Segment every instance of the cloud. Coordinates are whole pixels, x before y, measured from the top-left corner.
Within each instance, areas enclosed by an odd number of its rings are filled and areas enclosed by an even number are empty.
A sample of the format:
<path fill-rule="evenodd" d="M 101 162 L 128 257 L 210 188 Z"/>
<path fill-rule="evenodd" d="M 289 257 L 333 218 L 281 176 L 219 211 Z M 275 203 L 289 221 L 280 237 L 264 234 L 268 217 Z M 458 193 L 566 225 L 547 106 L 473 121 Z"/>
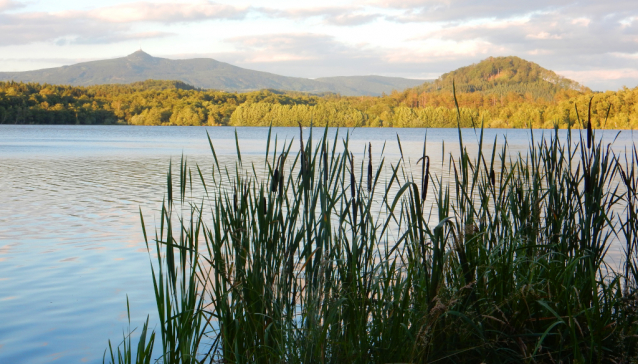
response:
<path fill-rule="evenodd" d="M 328 17 L 325 19 L 326 23 L 342 26 L 351 26 L 360 25 L 371 22 L 379 18 L 381 16 L 378 14 L 343 14 L 338 16 Z"/>
<path fill-rule="evenodd" d="M 638 2 L 630 0 L 617 0 L 604 2 L 597 0 L 548 0 L 526 1 L 494 0 L 368 0 L 367 5 L 377 6 L 382 8 L 400 10 L 399 14 L 388 18 L 401 22 L 457 22 L 480 19 L 504 19 L 527 16 L 535 14 L 551 12 L 558 12 L 572 16 L 584 15 L 588 17 L 606 17 L 611 16 L 621 18 L 635 15 L 638 8 Z"/>
<path fill-rule="evenodd" d="M 99 40 L 103 39 L 107 36 L 114 37 L 122 36 L 130 32 L 130 27 L 122 24 L 110 24 L 89 19 L 83 18 L 75 18 L 45 13 L 27 13 L 23 14 L 0 14 L 0 33 L 5 34 L 12 34 L 12 37 L 0 37 L 0 46 L 16 45 L 20 45 L 37 42 L 43 42 L 50 41 L 54 42 L 73 43 L 75 39 L 82 39 L 84 44 L 91 39 Z"/>
<path fill-rule="evenodd" d="M 236 51 L 202 55 L 237 65 L 242 67 L 294 77 L 307 77 L 312 78 L 341 75 L 370 74 L 374 70 L 380 71 L 383 67 L 378 67 L 383 63 L 380 51 L 362 44 L 354 45 L 345 43 L 330 35 L 311 33 L 281 33 L 275 34 L 235 37 L 224 40 L 231 45 Z M 181 55 L 187 59 L 194 55 Z"/>
<path fill-rule="evenodd" d="M 50 41 L 59 45 L 76 43 L 81 44 L 97 44 L 112 43 L 138 39 L 159 38 L 175 35 L 171 32 L 153 30 L 141 32 L 133 30 L 136 23 L 177 23 L 191 21 L 201 21 L 215 19 L 240 19 L 246 16 L 248 9 L 219 4 L 209 1 L 200 1 L 193 3 L 165 3 L 135 2 L 83 11 L 39 12 L 0 13 L 0 33 L 5 34 L 12 34 L 12 37 L 0 37 L 0 46 L 15 45 Z M 0 6 L 15 6 L 15 2 L 4 0 L 0 0 Z"/>
<path fill-rule="evenodd" d="M 559 70 L 558 73 L 568 78 L 578 80 L 595 90 L 618 89 L 624 86 L 631 87 L 636 87 L 638 84 L 638 71 L 634 68 L 624 68 L 612 69 L 607 68 L 603 69 L 596 69 L 579 71 L 567 70 Z M 613 88 L 609 86 L 613 84 Z"/>
<path fill-rule="evenodd" d="M 21 3 L 11 0 L 0 0 L 0 13 L 9 10 L 17 9 L 25 6 Z"/>
<path fill-rule="evenodd" d="M 256 63 L 289 60 L 326 60 L 346 54 L 351 55 L 355 53 L 353 48 L 337 41 L 335 37 L 321 34 L 301 33 L 296 34 L 277 34 L 234 37 L 227 39 L 226 42 L 231 43 L 239 52 L 244 55 L 242 62 L 247 63 Z"/>
<path fill-rule="evenodd" d="M 221 4 L 210 1 L 201 1 L 193 3 L 162 3 L 140 2 L 127 3 L 114 6 L 99 8 L 86 12 L 87 16 L 104 21 L 118 23 L 145 22 L 152 22 L 173 23 L 180 22 L 199 21 L 213 19 L 241 19 L 245 17 L 249 10 L 247 7 L 237 7 L 229 5 Z"/>
<path fill-rule="evenodd" d="M 389 76 L 431 79 L 454 68 L 466 65 L 476 60 L 477 54 L 482 60 L 491 54 L 479 46 L 472 54 L 462 54 L 454 50 L 441 50 L 437 53 L 406 47 L 383 48 L 369 44 L 353 44 L 344 42 L 334 36 L 314 33 L 281 33 L 276 34 L 234 37 L 224 40 L 236 50 L 231 52 L 208 54 L 189 54 L 181 55 L 177 58 L 210 57 L 246 68 L 290 76 L 311 78 L 348 75 L 366 75 L 375 74 Z"/>
<path fill-rule="evenodd" d="M 114 34 L 102 34 L 91 36 L 79 36 L 71 38 L 68 42 L 65 38 L 58 39 L 58 44 L 62 45 L 70 43 L 77 44 L 106 44 L 134 40 L 139 40 L 155 38 L 163 38 L 172 36 L 176 33 L 153 31 L 147 32 L 122 32 Z"/>
<path fill-rule="evenodd" d="M 284 9 L 286 10 L 271 8 L 258 8 L 254 11 L 273 18 L 294 19 L 305 19 L 318 18 L 322 20 L 324 24 L 340 26 L 357 26 L 372 22 L 382 17 L 382 14 L 368 12 L 362 7 L 343 6 L 339 7 L 320 7 L 300 8 Z"/>
<path fill-rule="evenodd" d="M 547 0 L 529 1 L 522 2 L 518 1 L 498 0 L 487 1 L 475 0 L 449 0 L 445 1 L 427 0 L 386 0 L 371 2 L 380 7 L 403 10 L 400 14 L 390 17 L 390 19 L 400 22 L 456 22 L 474 19 L 501 19 L 524 15 L 538 11 L 545 11 L 555 9 L 560 5 L 561 1 L 551 1 Z"/>
<path fill-rule="evenodd" d="M 436 38 L 458 42 L 474 40 L 479 40 L 507 47 L 510 51 L 520 54 L 531 52 L 577 57 L 584 55 L 596 55 L 612 53 L 638 53 L 638 24 L 633 22 L 627 25 L 622 25 L 616 21 L 609 19 L 588 19 L 580 18 L 571 20 L 563 14 L 552 13 L 532 17 L 526 20 L 507 20 L 476 25 L 458 25 L 443 28 L 437 31 L 426 34 L 420 39 L 427 39 Z"/>
<path fill-rule="evenodd" d="M 580 71 L 576 71 L 568 70 L 560 71 L 563 75 L 567 77 L 571 77 L 581 79 L 587 82 L 590 82 L 598 80 L 621 80 L 630 78 L 634 79 L 638 79 L 638 70 L 629 68 L 624 68 L 620 69 L 604 70 L 603 69 Z"/>

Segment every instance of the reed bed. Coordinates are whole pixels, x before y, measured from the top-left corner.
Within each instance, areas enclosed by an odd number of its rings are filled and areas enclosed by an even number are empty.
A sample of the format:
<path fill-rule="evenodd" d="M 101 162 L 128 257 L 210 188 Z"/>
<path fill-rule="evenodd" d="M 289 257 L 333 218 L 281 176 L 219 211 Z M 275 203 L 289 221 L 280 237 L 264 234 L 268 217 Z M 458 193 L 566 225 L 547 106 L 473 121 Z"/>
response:
<path fill-rule="evenodd" d="M 597 140 L 590 126 L 585 135 L 571 130 L 567 140 L 559 140 L 557 135 L 531 141 L 526 155 L 510 156 L 505 142 L 486 151 L 481 131 L 477 153 L 469 154 L 459 131 L 459 156 L 448 158 L 449 178 L 432 174 L 425 144 L 419 164 L 422 173 L 413 177 L 404 159 L 386 167 L 384 157 L 369 144 L 362 160 L 355 161 L 347 137 L 329 142 L 326 131 L 317 141 L 311 136 L 279 145 L 269 143 L 264 160 L 268 173 L 266 178 L 243 164 L 238 146 L 235 173 L 218 164 L 212 141 L 213 171 L 209 176 L 181 161 L 177 181 L 170 170 L 167 176 L 167 194 L 154 235 L 147 237 L 159 317 L 157 350 L 153 351 L 155 335 L 145 323 L 137 352 L 131 353 L 130 335 L 116 350 L 110 345 L 104 361 L 183 363 L 580 363 L 625 363 L 638 362 L 638 196 L 637 147 L 619 154 Z M 605 258 L 612 244 L 624 244 L 621 266 L 611 266 Z M 198 183 L 205 195 L 192 197 Z"/>

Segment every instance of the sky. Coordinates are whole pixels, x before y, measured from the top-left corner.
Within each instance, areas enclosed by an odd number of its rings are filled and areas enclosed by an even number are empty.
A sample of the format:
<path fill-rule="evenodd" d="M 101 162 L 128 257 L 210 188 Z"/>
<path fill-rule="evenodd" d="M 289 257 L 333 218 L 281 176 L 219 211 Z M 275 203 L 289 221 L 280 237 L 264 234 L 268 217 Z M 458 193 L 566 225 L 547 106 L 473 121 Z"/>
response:
<path fill-rule="evenodd" d="M 289 76 L 312 78 L 334 76 L 369 75 L 432 79 L 457 68 L 479 62 L 490 56 L 518 56 L 600 91 L 638 86 L 638 0 L 534 0 L 353 0 L 296 1 L 290 0 L 248 1 L 168 0 L 156 1 L 106 0 L 0 0 L 0 72 L 23 71 L 66 65 L 93 60 L 123 57 L 141 48 L 153 56 L 173 59 L 212 58 L 241 67 Z"/>

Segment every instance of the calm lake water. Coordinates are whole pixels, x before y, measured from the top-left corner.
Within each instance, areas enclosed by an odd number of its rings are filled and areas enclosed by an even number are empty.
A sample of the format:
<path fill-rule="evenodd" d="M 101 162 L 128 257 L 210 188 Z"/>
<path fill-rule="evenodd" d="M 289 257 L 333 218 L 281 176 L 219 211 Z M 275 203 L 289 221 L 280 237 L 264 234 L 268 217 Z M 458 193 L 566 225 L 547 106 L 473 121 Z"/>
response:
<path fill-rule="evenodd" d="M 171 159 L 175 164 L 184 154 L 191 165 L 198 164 L 208 171 L 213 162 L 206 134 L 210 135 L 221 163 L 235 165 L 235 128 L 224 127 L 52 126 L 18 126 L 0 125 L 0 363 L 100 363 L 109 338 L 118 344 L 127 325 L 126 296 L 130 301 L 132 327 L 140 326 L 148 314 L 154 319 L 155 307 L 149 260 L 140 225 L 139 208 L 144 212 L 148 228 L 152 228 L 165 191 L 166 173 Z M 350 132 L 350 148 L 359 162 L 363 159 L 364 146 L 371 141 L 374 156 L 379 156 L 385 144 L 386 165 L 399 160 L 398 134 L 405 159 L 413 165 L 422 153 L 425 129 L 339 129 L 339 138 Z M 459 150 L 457 129 L 428 129 L 427 146 L 434 172 L 445 173 L 440 168 L 442 156 Z M 252 161 L 262 166 L 269 128 L 237 128 L 243 163 Z M 486 148 L 490 149 L 496 135 L 501 146 L 505 135 L 512 152 L 525 151 L 530 141 L 530 130 L 485 130 Z M 596 136 L 615 145 L 619 151 L 633 142 L 632 132 L 607 131 Z M 295 139 L 293 150 L 297 150 L 298 128 L 275 128 L 271 137 L 280 141 Z M 463 138 L 470 151 L 476 150 L 478 136 L 474 130 L 463 130 Z M 534 130 L 534 137 L 549 136 L 553 131 Z M 323 129 L 315 129 L 315 139 L 323 133 Z M 330 138 L 334 139 L 337 129 L 330 129 Z M 304 138 L 308 137 L 311 129 L 304 129 Z"/>

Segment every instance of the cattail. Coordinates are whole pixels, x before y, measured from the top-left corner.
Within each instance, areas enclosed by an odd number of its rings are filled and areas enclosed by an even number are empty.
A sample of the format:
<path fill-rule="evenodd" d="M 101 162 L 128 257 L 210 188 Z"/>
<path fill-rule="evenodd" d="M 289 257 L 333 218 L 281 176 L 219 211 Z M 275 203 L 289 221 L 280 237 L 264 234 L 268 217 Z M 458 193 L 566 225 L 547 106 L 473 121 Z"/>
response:
<path fill-rule="evenodd" d="M 358 211 L 357 206 L 358 205 L 356 201 L 353 200 L 352 206 L 353 210 L 353 221 L 355 225 L 357 222 L 357 215 Z"/>
<path fill-rule="evenodd" d="M 495 173 L 494 169 L 491 169 L 490 174 L 490 180 L 492 187 L 495 187 Z"/>
<path fill-rule="evenodd" d="M 452 161 L 454 169 L 455 174 L 455 178 L 458 182 L 459 176 L 458 171 L 454 159 L 452 159 Z M 460 190 L 459 183 L 455 183 L 456 191 L 456 195 L 459 196 L 460 194 Z"/>
<path fill-rule="evenodd" d="M 279 162 L 281 158 L 281 154 L 280 156 L 275 167 L 275 172 L 274 170 L 273 177 L 271 183 L 271 189 L 270 189 L 273 193 L 277 191 L 278 182 L 279 178 Z"/>
<path fill-rule="evenodd" d="M 589 103 L 588 115 L 587 132 L 587 145 L 588 149 L 591 149 L 592 142 L 593 136 L 592 137 L 591 117 L 591 106 L 593 98 L 594 97 L 591 97 Z"/>
<path fill-rule="evenodd" d="M 262 197 L 263 209 L 263 215 L 266 216 L 267 214 L 267 202 L 265 197 L 266 196 Z"/>
<path fill-rule="evenodd" d="M 353 219 L 353 221 L 356 225 L 357 213 L 357 203 L 355 199 L 356 191 L 356 182 L 354 172 L 354 157 L 352 153 L 351 152 L 350 159 L 350 170 L 351 168 L 350 176 L 350 180 L 351 182 L 350 187 L 352 199 Z"/>
<path fill-rule="evenodd" d="M 350 183 L 351 195 L 354 200 L 355 196 L 356 188 L 356 184 L 354 172 L 354 164 L 353 160 L 354 158 L 352 153 L 351 152 L 350 164 L 351 170 L 350 175 L 351 185 Z"/>
<path fill-rule="evenodd" d="M 372 162 L 371 147 L 371 143 L 369 143 L 368 153 L 369 155 L 368 171 L 368 175 L 367 184 L 368 192 L 371 192 L 372 186 Z"/>
<path fill-rule="evenodd" d="M 421 188 L 422 188 L 421 197 L 422 202 L 426 199 L 428 186 L 429 182 L 429 167 L 430 161 L 429 156 L 425 155 L 423 155 L 418 161 L 417 159 L 417 164 L 419 164 L 422 160 L 423 162 L 422 167 L 422 171 L 421 175 L 422 179 L 422 183 Z"/>
<path fill-rule="evenodd" d="M 277 190 L 279 174 L 279 170 L 277 169 L 275 169 L 275 171 L 273 175 L 273 178 L 271 182 L 271 192 L 276 192 Z"/>
<path fill-rule="evenodd" d="M 279 168 L 280 169 L 278 181 L 279 187 L 279 194 L 280 196 L 283 195 L 284 177 L 284 170 L 285 158 L 283 158 L 283 154 L 281 157 L 280 155 Z"/>
<path fill-rule="evenodd" d="M 279 182 L 279 163 L 281 160 L 281 155 L 280 155 L 275 166 L 275 171 L 272 176 L 272 180 L 270 183 L 270 192 L 277 192 L 277 185 Z"/>
<path fill-rule="evenodd" d="M 521 201 L 523 201 L 523 191 L 521 187 L 519 186 L 517 186 L 516 191 L 518 200 Z"/>
<path fill-rule="evenodd" d="M 426 163 L 425 169 L 425 173 L 423 177 L 422 184 L 422 201 L 425 201 L 427 195 L 429 180 L 429 171 L 430 161 L 429 156 L 424 156 L 425 160 L 424 159 L 424 163 Z"/>
<path fill-rule="evenodd" d="M 326 144 L 324 139 L 324 141 L 322 145 L 322 153 L 324 168 L 323 167 L 324 181 L 324 185 L 327 185 L 328 181 L 328 158 Z"/>
<path fill-rule="evenodd" d="M 302 126 L 300 122 L 298 122 L 300 133 L 300 143 L 301 163 L 301 171 L 302 175 L 305 175 L 305 157 L 304 150 L 303 137 L 303 133 Z"/>
<path fill-rule="evenodd" d="M 234 189 L 233 200 L 234 211 L 237 212 L 238 207 L 237 192 L 236 186 L 234 186 L 233 189 Z"/>

